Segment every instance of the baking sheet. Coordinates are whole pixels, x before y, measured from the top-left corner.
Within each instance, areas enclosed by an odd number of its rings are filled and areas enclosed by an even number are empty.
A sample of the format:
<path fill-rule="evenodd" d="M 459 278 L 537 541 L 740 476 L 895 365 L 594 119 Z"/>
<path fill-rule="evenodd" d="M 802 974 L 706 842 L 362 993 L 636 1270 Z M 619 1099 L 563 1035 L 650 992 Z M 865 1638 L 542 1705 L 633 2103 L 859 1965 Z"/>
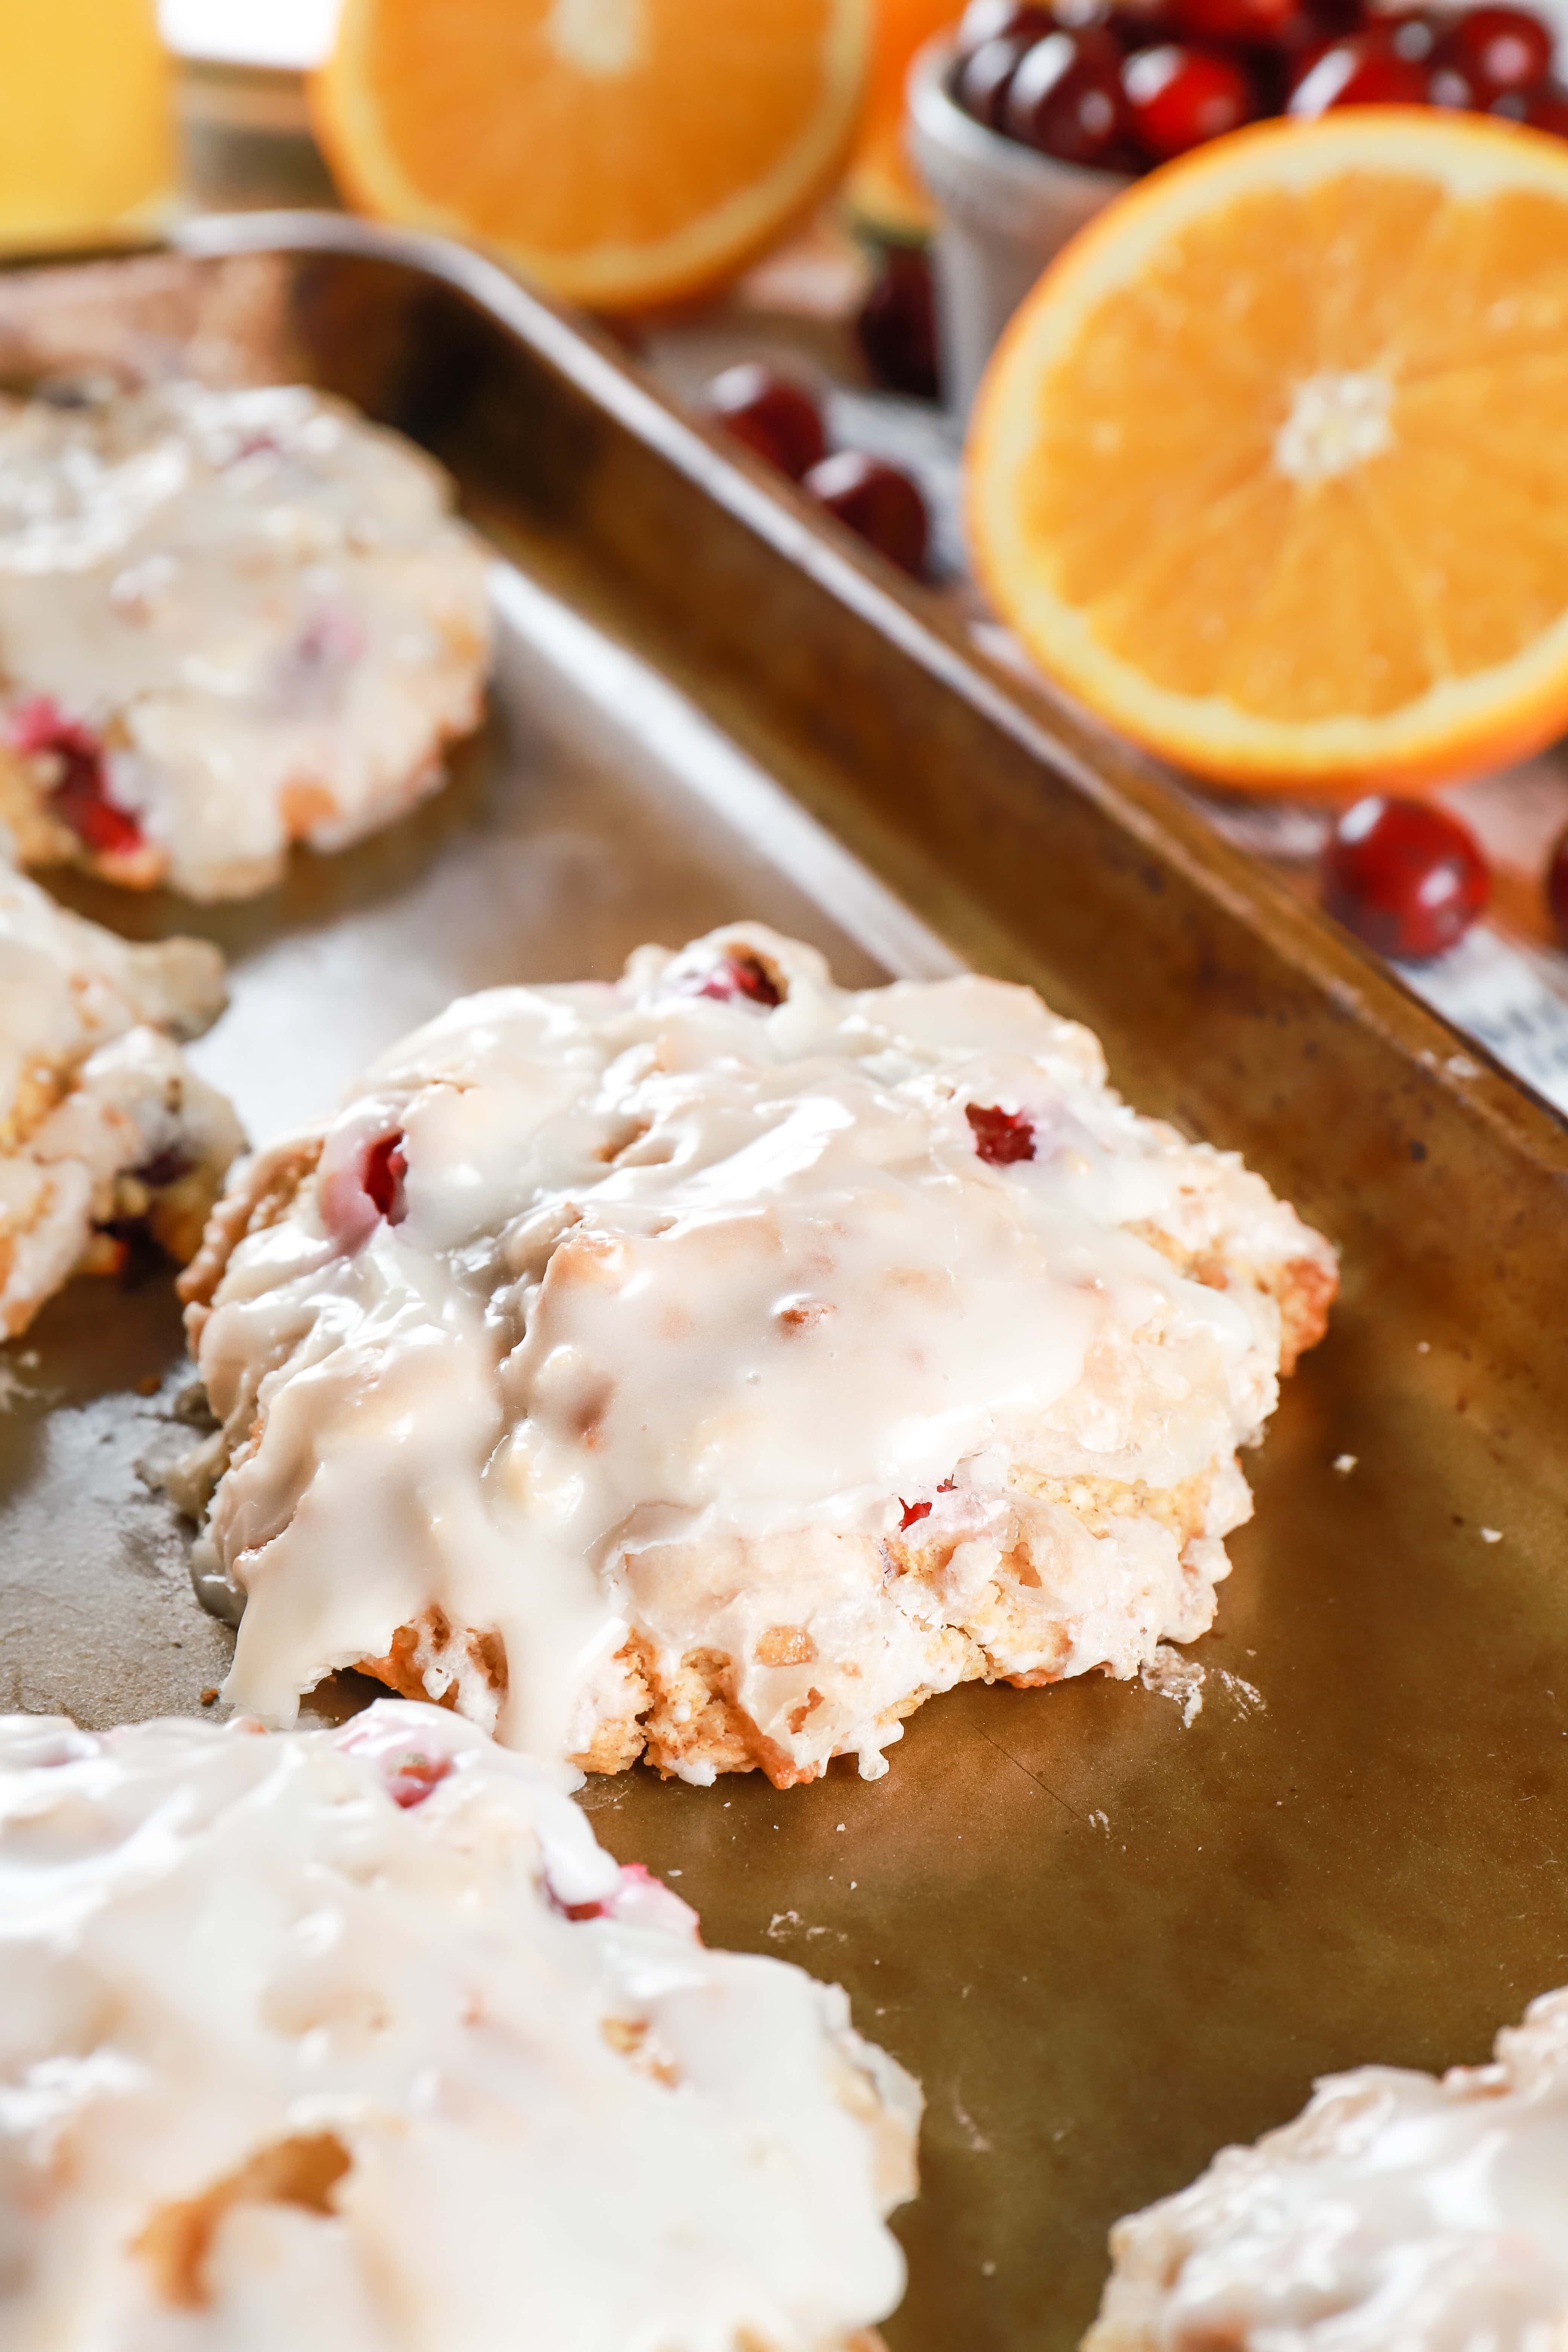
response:
<path fill-rule="evenodd" d="M 1496 2025 L 1568 1973 L 1568 1652 L 1560 1297 L 1568 1151 L 1505 1080 L 1447 1052 L 1457 1040 L 1205 836 L 1184 835 L 960 659 L 920 605 L 705 449 L 572 330 L 530 306 L 506 330 L 532 338 L 530 369 L 488 391 L 477 344 L 460 388 L 429 379 L 418 252 L 384 243 L 376 295 L 289 262 L 283 289 L 169 279 L 155 340 L 175 352 L 201 317 L 229 355 L 266 344 L 422 431 L 452 459 L 513 565 L 497 572 L 503 646 L 494 717 L 444 793 L 407 824 L 339 859 L 300 859 L 284 889 L 245 908 L 204 911 L 68 883 L 61 895 L 125 931 L 203 930 L 234 960 L 234 1009 L 195 1052 L 262 1139 L 321 1109 L 368 1054 L 467 986 L 613 972 L 630 945 L 753 912 L 818 941 L 847 980 L 948 968 L 956 954 L 1030 979 L 1100 1026 L 1131 1092 L 1253 1154 L 1348 1246 L 1346 1295 L 1333 1333 L 1293 1383 L 1253 1472 L 1258 1497 L 1214 1633 L 1194 1647 L 1202 1703 L 1099 1681 L 1028 1693 L 966 1688 L 923 1709 L 874 1785 L 842 1760 L 820 1784 L 780 1795 L 752 1775 L 698 1791 L 637 1771 L 584 1795 L 606 1843 L 669 1874 L 717 1942 L 778 1953 L 848 1987 L 859 2023 L 921 2076 L 929 2099 L 921 2200 L 898 2219 L 912 2272 L 891 2352 L 1043 2352 L 1073 2345 L 1096 2305 L 1109 2222 L 1299 2107 L 1313 2074 L 1371 2058 L 1427 2065 L 1483 2056 Z M 188 1534 L 142 1473 L 187 1444 L 179 1324 L 166 1283 L 126 1294 L 79 1282 L 4 1358 L 0 1424 L 0 1702 L 101 1721 L 196 1706 L 225 1669 L 229 1639 L 189 1593 Z M 47 283 L 16 295 L 54 356 L 153 332 L 111 271 L 66 332 Z M 319 252 L 368 233 L 342 223 L 289 232 Z M 204 226 L 209 252 L 280 234 Z M 314 1703 L 331 1714 L 369 1694 L 346 1676 Z"/>

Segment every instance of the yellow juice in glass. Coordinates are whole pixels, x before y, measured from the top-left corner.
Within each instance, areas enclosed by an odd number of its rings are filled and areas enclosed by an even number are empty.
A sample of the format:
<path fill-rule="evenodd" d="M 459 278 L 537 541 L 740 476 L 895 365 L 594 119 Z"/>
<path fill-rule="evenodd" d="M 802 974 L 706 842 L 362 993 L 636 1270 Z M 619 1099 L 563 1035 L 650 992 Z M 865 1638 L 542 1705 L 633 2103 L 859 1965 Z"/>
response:
<path fill-rule="evenodd" d="M 154 0 L 0 0 L 0 246 L 12 249 L 61 244 L 153 222 L 174 179 L 169 77 L 156 26 Z"/>

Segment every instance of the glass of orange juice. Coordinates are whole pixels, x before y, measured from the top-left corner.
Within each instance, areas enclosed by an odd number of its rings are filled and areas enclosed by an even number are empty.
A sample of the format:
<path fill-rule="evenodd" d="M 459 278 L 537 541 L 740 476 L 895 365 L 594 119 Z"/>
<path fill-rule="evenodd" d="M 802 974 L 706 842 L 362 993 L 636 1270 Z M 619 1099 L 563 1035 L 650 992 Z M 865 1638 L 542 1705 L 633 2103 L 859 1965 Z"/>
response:
<path fill-rule="evenodd" d="M 0 0 L 0 245 L 13 250 L 78 242 L 155 223 L 174 178 L 169 80 L 153 0 Z"/>
<path fill-rule="evenodd" d="M 928 202 L 905 157 L 902 134 L 905 81 L 913 55 L 931 37 L 958 19 L 963 0 L 875 0 L 875 28 L 871 81 L 861 140 L 849 177 L 848 193 L 853 209 L 864 224 L 885 236 L 912 237 L 925 235 L 932 220 Z"/>

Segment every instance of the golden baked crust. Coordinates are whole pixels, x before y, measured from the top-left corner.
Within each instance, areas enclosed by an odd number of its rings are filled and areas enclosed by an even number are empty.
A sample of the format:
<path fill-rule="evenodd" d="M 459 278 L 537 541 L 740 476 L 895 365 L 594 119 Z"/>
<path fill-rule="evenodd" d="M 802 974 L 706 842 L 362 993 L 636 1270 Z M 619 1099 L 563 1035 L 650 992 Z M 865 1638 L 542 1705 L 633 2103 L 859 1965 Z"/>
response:
<path fill-rule="evenodd" d="M 263 1231 L 280 1221 L 321 1157 L 321 1139 L 314 1137 L 292 1140 L 249 1157 L 234 1170 L 226 1191 L 209 1214 L 200 1243 L 175 1287 L 186 1308 L 186 1326 L 193 1349 L 198 1343 L 214 1295 L 236 1246 L 247 1234 Z"/>
<path fill-rule="evenodd" d="M 332 1667 L 354 1663 L 400 1694 L 448 1705 L 509 1741 L 613 1773 L 638 1759 L 692 1782 L 757 1769 L 783 1789 L 849 1752 L 876 1778 L 903 1718 L 930 1696 L 973 1678 L 1029 1685 L 1097 1671 L 1125 1678 L 1212 1622 L 1228 1535 L 1251 1511 L 1238 1460 L 1277 1404 L 1279 1370 L 1321 1334 L 1336 1280 L 1333 1251 L 1237 1159 L 1138 1118 L 1108 1089 L 1095 1044 L 1022 992 L 977 980 L 838 992 L 812 951 L 752 925 L 636 958 L 619 985 L 487 992 L 390 1050 L 325 1134 L 247 1164 L 182 1288 L 223 1433 L 212 1540 L 245 1613 L 230 1695 L 267 1715 Z"/>
<path fill-rule="evenodd" d="M 760 1770 L 780 1790 L 823 1777 L 827 1758 L 803 1768 L 746 1713 L 737 1696 L 737 1659 L 721 1649 L 693 1649 L 662 1670 L 653 1642 L 634 1632 L 616 1654 L 617 1706 L 602 1715 L 569 1760 L 584 1771 L 613 1776 L 643 1759 L 667 1778 Z M 1009 1653 L 1026 1646 L 1038 1655 L 1039 1627 L 1029 1620 L 1027 1600 L 1041 1585 L 1026 1541 L 1003 1552 L 984 1590 L 966 1603 L 967 1623 L 938 1625 L 927 1651 L 928 1674 L 879 1716 L 879 1729 L 910 1717 L 931 1696 L 967 1681 L 1005 1682 L 1021 1689 L 1047 1685 L 1072 1672 L 1070 1634 L 1065 1625 L 1058 1632 L 1055 1654 L 1021 1670 L 1007 1665 Z M 355 1668 L 405 1698 L 430 1701 L 493 1725 L 510 1686 L 505 1645 L 498 1631 L 456 1627 L 435 1607 L 397 1630 L 385 1654 L 358 1659 Z M 1141 1517 L 1168 1527 L 1182 1546 L 1201 1540 L 1215 1517 L 1218 1468 L 1164 1491 L 1110 1479 L 1060 1478 L 1016 1465 L 1011 1482 L 1032 1499 L 1062 1507 L 1090 1535 L 1103 1535 L 1118 1521 Z M 916 1525 L 880 1542 L 886 1581 L 921 1587 L 933 1614 L 961 1537 Z M 769 1627 L 753 1648 L 764 1666 L 809 1669 L 816 1654 L 807 1627 Z M 787 1721 L 794 1733 L 802 1729 L 820 1696 L 808 1680 Z M 750 1547 L 752 1573 L 766 1577 L 769 1546 Z M 851 1535 L 836 1539 L 851 1551 L 863 1540 Z"/>

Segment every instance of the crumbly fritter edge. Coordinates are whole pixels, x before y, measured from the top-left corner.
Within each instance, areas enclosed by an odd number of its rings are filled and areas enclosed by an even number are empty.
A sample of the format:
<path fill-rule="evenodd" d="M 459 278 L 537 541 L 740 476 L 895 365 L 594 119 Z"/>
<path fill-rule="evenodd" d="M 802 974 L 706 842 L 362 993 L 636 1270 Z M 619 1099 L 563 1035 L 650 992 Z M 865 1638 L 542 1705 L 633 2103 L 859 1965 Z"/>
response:
<path fill-rule="evenodd" d="M 735 1659 L 720 1647 L 694 1646 L 672 1666 L 660 1661 L 651 1641 L 635 1628 L 615 1656 L 626 1697 L 619 1711 L 598 1721 L 589 1745 L 568 1759 L 584 1771 L 612 1776 L 644 1759 L 664 1776 L 760 1770 L 781 1790 L 824 1776 L 828 1759 L 800 1762 L 762 1729 L 737 1700 Z M 435 1606 L 396 1631 L 386 1654 L 357 1661 L 357 1669 L 406 1698 L 435 1703 L 492 1724 L 508 1688 L 506 1652 L 498 1633 L 453 1625 L 442 1608 Z M 1113 1519 L 1137 1516 L 1166 1525 L 1181 1548 L 1207 1531 L 1212 1487 L 1229 1465 L 1218 1463 L 1173 1489 L 1157 1490 L 1107 1478 L 1058 1477 L 1019 1467 L 1012 1481 L 1022 1493 L 1068 1509 L 1091 1535 L 1103 1531 Z M 1065 1621 L 1054 1628 L 1056 1646 L 1050 1656 L 1041 1653 L 1037 1626 L 1027 1643 L 1039 1662 L 1025 1671 L 1004 1667 L 976 1633 L 948 1621 L 931 1629 L 926 1664 L 932 1674 L 878 1713 L 873 1728 L 881 1740 L 933 1696 L 973 1679 L 1033 1688 L 1063 1679 L 1070 1668 L 1072 1636 Z M 931 1537 L 920 1532 L 884 1538 L 880 1546 L 890 1578 L 910 1578 L 934 1593 L 964 1532 Z M 986 1597 L 1003 1635 L 1008 1631 L 1007 1592 L 1038 1581 L 1022 1541 L 1000 1559 Z M 863 1727 L 846 1746 L 857 1749 L 866 1741 Z M 790 1628 L 773 1628 L 763 1641 L 790 1633 Z M 793 1664 L 787 1654 L 763 1663 Z"/>
<path fill-rule="evenodd" d="M 720 1772 L 762 1770 L 780 1789 L 821 1776 L 826 1762 L 800 1767 L 737 1705 L 732 1661 L 725 1652 L 699 1648 L 686 1654 L 673 1674 L 660 1674 L 650 1644 L 635 1631 L 616 1656 L 639 1702 L 630 1710 L 598 1724 L 589 1748 L 571 1759 L 582 1769 L 609 1775 L 627 1769 L 642 1757 L 666 1775 L 694 1764 Z M 493 1630 L 453 1627 L 438 1607 L 397 1629 L 385 1655 L 358 1661 L 358 1669 L 404 1697 L 429 1703 L 436 1684 L 440 1705 L 492 1717 L 506 1686 L 505 1652 Z M 178 1285 L 195 1351 L 228 1260 L 243 1237 L 279 1223 L 318 1163 L 321 1139 L 300 1139 L 246 1160 L 208 1222 L 202 1247 Z M 1331 1261 L 1309 1255 L 1244 1271 L 1216 1254 L 1199 1255 L 1157 1227 L 1133 1228 L 1189 1277 L 1223 1290 L 1236 1273 L 1275 1299 L 1280 1312 L 1282 1374 L 1322 1337 L 1338 1285 Z M 1133 1515 L 1158 1519 L 1184 1544 L 1205 1532 L 1211 1471 L 1176 1489 L 1158 1491 L 1110 1480 L 1059 1478 L 1018 1468 L 1014 1482 L 1027 1494 L 1065 1506 L 1093 1535 L 1110 1517 Z M 999 1673 L 979 1641 L 951 1624 L 940 1633 L 943 1689 L 974 1679 L 1032 1686 L 1061 1678 L 1047 1662 L 1026 1673 Z M 896 1573 L 939 1573 L 946 1554 L 930 1557 L 895 1538 L 886 1546 Z M 909 1692 L 877 1718 L 883 1732 L 919 1708 L 938 1686 L 928 1682 Z"/>

